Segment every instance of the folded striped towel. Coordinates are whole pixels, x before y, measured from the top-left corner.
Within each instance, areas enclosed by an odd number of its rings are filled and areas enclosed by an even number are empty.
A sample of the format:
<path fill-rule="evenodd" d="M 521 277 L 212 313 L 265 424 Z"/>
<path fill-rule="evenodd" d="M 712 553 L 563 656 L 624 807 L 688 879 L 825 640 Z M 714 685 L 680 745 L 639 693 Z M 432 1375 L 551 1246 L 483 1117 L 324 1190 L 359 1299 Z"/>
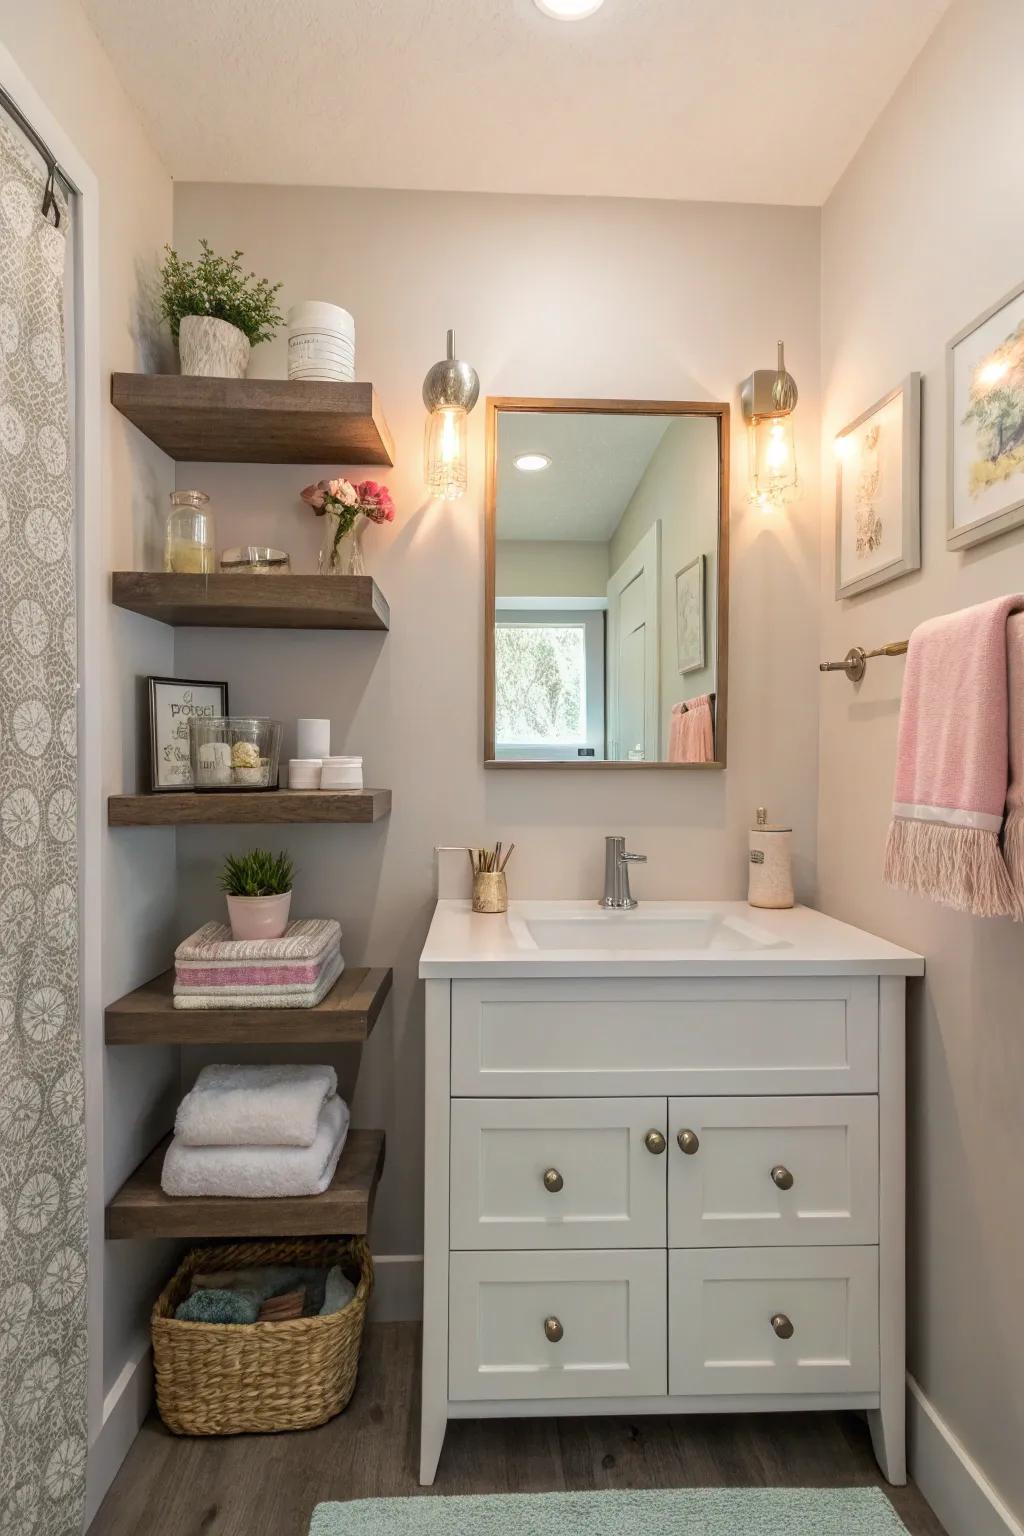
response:
<path fill-rule="evenodd" d="M 314 988 L 252 987 L 243 991 L 229 990 L 221 987 L 203 990 L 187 988 L 179 990 L 179 984 L 175 982 L 173 1002 L 175 1008 L 187 1010 L 285 1008 L 312 1008 L 324 999 L 344 970 L 344 960 L 339 953 L 326 967 Z"/>
<path fill-rule="evenodd" d="M 240 962 L 321 961 L 331 948 L 340 945 L 341 931 L 339 923 L 333 919 L 306 919 L 291 921 L 282 937 L 274 939 L 234 940 L 229 925 L 210 921 L 180 943 L 175 952 L 176 965 L 198 964 L 202 965 L 219 964 L 236 965 Z"/>
<path fill-rule="evenodd" d="M 280 993 L 285 992 L 312 993 L 322 983 L 325 973 L 342 959 L 340 949 L 334 947 L 319 964 L 283 965 L 260 967 L 246 962 L 230 967 L 197 968 L 183 972 L 177 968 L 174 988 L 175 993 L 207 992 L 212 993 Z"/>
<path fill-rule="evenodd" d="M 337 1072 L 330 1065 L 266 1064 L 211 1064 L 201 1070 L 192 1089 L 180 1103 L 175 1120 L 175 1139 L 186 1146 L 310 1146 L 316 1137 L 324 1104 L 337 1093 Z"/>

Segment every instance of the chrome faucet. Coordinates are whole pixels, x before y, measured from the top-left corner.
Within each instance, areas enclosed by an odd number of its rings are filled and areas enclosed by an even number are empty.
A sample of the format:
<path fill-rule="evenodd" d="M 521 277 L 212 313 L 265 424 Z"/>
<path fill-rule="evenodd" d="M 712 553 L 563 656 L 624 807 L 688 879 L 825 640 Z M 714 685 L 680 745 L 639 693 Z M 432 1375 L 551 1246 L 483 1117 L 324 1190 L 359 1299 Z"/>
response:
<path fill-rule="evenodd" d="M 621 836 L 607 836 L 606 841 L 606 857 L 604 894 L 598 905 L 604 908 L 618 910 L 632 910 L 640 904 L 631 895 L 629 881 L 629 864 L 646 862 L 646 855 L 625 851 L 625 838 Z"/>

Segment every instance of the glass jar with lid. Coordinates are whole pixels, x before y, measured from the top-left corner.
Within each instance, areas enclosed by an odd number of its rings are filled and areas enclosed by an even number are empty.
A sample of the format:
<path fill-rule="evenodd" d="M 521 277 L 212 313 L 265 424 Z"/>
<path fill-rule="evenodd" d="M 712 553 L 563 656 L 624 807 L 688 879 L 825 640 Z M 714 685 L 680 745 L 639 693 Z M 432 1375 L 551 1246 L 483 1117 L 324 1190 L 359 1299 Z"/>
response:
<path fill-rule="evenodd" d="M 177 490 L 170 494 L 171 508 L 166 524 L 164 569 L 170 572 L 190 574 L 211 574 L 215 568 L 215 532 L 213 514 L 208 510 L 209 496 L 200 490 Z"/>

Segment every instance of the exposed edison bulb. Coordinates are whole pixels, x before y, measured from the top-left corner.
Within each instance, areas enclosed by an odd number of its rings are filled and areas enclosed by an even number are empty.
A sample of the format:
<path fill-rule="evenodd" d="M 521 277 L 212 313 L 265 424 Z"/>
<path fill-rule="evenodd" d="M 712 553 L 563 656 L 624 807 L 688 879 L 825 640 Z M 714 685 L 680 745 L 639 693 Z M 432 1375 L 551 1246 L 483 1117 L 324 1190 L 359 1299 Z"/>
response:
<path fill-rule="evenodd" d="M 425 437 L 425 481 L 432 496 L 454 501 L 465 493 L 468 483 L 467 442 L 467 411 L 461 407 L 440 407 L 427 417 Z"/>
<path fill-rule="evenodd" d="M 799 488 L 792 413 L 783 416 L 759 417 L 750 422 L 748 437 L 750 464 L 750 479 L 749 498 L 754 504 L 766 509 L 780 507 L 794 499 Z"/>

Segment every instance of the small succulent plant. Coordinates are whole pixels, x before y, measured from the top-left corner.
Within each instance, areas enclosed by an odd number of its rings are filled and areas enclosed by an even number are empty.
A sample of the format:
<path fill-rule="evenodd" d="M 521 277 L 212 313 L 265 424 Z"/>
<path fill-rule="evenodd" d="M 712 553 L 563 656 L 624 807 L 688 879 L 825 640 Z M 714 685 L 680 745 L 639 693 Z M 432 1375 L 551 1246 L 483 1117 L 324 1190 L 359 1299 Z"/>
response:
<path fill-rule="evenodd" d="M 227 895 L 237 897 L 259 897 L 285 894 L 293 889 L 294 869 L 292 861 L 287 853 L 274 854 L 265 849 L 255 849 L 238 856 L 228 855 L 219 879 L 221 886 Z"/>

